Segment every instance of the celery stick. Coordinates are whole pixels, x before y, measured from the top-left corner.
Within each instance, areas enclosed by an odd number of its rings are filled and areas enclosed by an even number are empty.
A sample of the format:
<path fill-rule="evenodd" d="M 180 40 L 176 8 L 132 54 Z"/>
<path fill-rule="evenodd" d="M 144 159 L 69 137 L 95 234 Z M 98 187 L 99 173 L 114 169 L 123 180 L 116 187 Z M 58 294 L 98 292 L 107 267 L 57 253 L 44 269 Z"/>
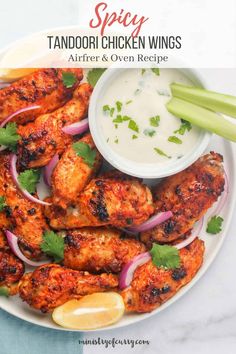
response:
<path fill-rule="evenodd" d="M 225 119 L 220 115 L 214 112 L 180 99 L 178 98 L 172 98 L 166 105 L 167 110 L 174 115 L 178 117 L 186 120 L 195 125 L 212 132 L 225 138 L 226 139 L 236 142 L 236 124 L 234 124 Z"/>
<path fill-rule="evenodd" d="M 200 88 L 188 86 L 176 83 L 172 83 L 171 85 L 172 96 L 180 98 L 195 104 L 212 110 L 216 112 L 220 112 L 222 113 L 236 118 L 236 97 L 229 95 L 218 93 Z"/>

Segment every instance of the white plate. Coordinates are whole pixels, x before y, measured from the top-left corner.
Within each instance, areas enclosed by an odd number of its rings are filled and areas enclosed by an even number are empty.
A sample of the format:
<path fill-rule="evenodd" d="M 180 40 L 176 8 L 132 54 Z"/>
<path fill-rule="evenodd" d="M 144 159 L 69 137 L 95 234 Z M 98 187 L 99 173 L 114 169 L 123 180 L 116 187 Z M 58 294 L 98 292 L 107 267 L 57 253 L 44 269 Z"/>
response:
<path fill-rule="evenodd" d="M 224 219 L 223 230 L 219 235 L 210 235 L 205 232 L 206 226 L 207 218 L 216 207 L 216 203 L 208 212 L 204 220 L 204 226 L 200 236 L 205 242 L 206 249 L 203 264 L 200 270 L 192 281 L 184 287 L 172 298 L 159 308 L 152 312 L 147 314 L 133 314 L 125 315 L 122 320 L 112 326 L 101 329 L 99 331 L 104 330 L 120 328 L 140 321 L 146 319 L 159 313 L 172 304 L 192 288 L 194 284 L 198 281 L 208 268 L 213 261 L 220 249 L 226 237 L 232 216 L 232 214 L 234 207 L 234 202 L 236 198 L 236 188 L 235 184 L 236 180 L 236 173 L 235 168 L 236 164 L 235 153 L 233 144 L 229 143 L 218 137 L 214 137 L 207 151 L 215 151 L 221 153 L 224 158 L 224 165 L 229 178 L 229 191 L 227 203 L 221 213 Z M 42 314 L 32 309 L 26 304 L 21 301 L 17 296 L 9 298 L 0 297 L 0 305 L 2 309 L 19 318 L 44 327 L 68 331 L 68 330 L 58 326 L 51 321 L 51 316 Z"/>

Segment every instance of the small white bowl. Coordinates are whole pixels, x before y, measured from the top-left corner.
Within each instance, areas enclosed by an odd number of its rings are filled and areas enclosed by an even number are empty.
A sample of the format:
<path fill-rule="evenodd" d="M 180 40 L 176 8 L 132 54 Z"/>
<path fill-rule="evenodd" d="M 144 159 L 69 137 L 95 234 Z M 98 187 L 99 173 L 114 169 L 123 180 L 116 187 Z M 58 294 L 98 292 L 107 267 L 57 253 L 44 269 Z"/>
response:
<path fill-rule="evenodd" d="M 173 161 L 165 162 L 162 166 L 158 163 L 157 165 L 143 162 L 144 163 L 139 163 L 130 160 L 118 154 L 107 143 L 105 137 L 102 133 L 101 127 L 97 118 L 98 104 L 104 93 L 110 85 L 112 81 L 118 77 L 123 70 L 131 70 L 126 68 L 110 68 L 103 74 L 96 85 L 91 97 L 89 108 L 89 115 L 88 113 L 90 130 L 94 141 L 97 148 L 105 159 L 115 168 L 129 175 L 147 179 L 160 178 L 175 174 L 178 172 L 183 170 L 193 163 L 203 154 L 209 143 L 212 133 L 202 130 L 201 129 L 198 140 L 194 149 L 188 152 L 180 159 Z M 204 87 L 202 80 L 199 77 L 192 69 L 178 69 L 187 77 L 192 81 L 193 85 Z"/>

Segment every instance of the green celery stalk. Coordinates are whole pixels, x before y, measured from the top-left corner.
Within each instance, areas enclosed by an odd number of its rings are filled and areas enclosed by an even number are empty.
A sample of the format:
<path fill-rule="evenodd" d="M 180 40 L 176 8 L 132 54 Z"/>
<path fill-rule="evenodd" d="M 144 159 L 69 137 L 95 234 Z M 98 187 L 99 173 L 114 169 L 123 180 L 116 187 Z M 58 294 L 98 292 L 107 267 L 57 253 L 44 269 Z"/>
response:
<path fill-rule="evenodd" d="M 178 117 L 186 120 L 193 124 L 223 137 L 228 140 L 236 142 L 236 124 L 234 124 L 225 119 L 220 115 L 214 112 L 180 99 L 178 98 L 172 98 L 166 105 L 167 110 L 174 115 Z"/>
<path fill-rule="evenodd" d="M 173 83 L 170 85 L 173 96 L 187 101 L 209 109 L 218 112 L 228 115 L 232 117 L 236 118 L 236 97 L 229 95 L 218 93 L 200 88 L 188 86 L 176 83 Z"/>

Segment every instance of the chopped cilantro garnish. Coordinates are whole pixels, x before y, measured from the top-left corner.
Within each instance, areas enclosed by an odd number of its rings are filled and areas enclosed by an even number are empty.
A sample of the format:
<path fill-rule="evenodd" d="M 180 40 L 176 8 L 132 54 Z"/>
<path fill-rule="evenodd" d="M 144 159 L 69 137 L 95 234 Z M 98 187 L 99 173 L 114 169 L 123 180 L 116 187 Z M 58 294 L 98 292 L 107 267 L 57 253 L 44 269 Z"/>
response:
<path fill-rule="evenodd" d="M 4 196 L 0 196 L 0 212 L 2 212 L 7 205 L 6 204 L 5 197 Z"/>
<path fill-rule="evenodd" d="M 126 121 L 131 120 L 131 117 L 125 115 L 125 116 L 122 117 L 123 121 Z"/>
<path fill-rule="evenodd" d="M 224 220 L 222 217 L 218 216 L 213 216 L 208 222 L 206 232 L 212 234 L 216 234 L 220 232 L 221 232 L 222 228 L 222 224 Z"/>
<path fill-rule="evenodd" d="M 119 112 L 117 113 L 121 112 L 122 106 L 123 106 L 122 102 L 118 101 L 116 103 L 117 112 Z"/>
<path fill-rule="evenodd" d="M 129 120 L 128 128 L 138 133 L 139 132 L 139 128 L 137 124 L 134 120 L 130 119 L 132 120 Z"/>
<path fill-rule="evenodd" d="M 186 131 L 190 131 L 192 128 L 192 127 L 191 123 L 183 119 L 181 119 L 181 125 L 179 129 L 174 131 L 175 135 L 176 134 L 184 135 Z"/>
<path fill-rule="evenodd" d="M 126 105 L 128 105 L 133 102 L 132 100 L 128 100 L 126 103 Z"/>
<path fill-rule="evenodd" d="M 150 253 L 152 257 L 152 262 L 153 262 L 155 266 L 160 267 L 167 269 L 174 269 L 179 267 L 180 265 L 180 259 L 179 252 L 177 248 L 172 246 L 166 245 L 153 244 L 152 248 L 150 251 Z"/>
<path fill-rule="evenodd" d="M 87 75 L 87 80 L 90 85 L 94 87 L 99 79 L 106 69 L 100 68 L 93 68 L 95 69 L 90 70 Z"/>
<path fill-rule="evenodd" d="M 17 143 L 20 138 L 20 135 L 17 134 L 17 127 L 16 123 L 8 123 L 5 128 L 0 128 L 0 145 L 3 145 L 7 147 L 12 151 L 16 151 L 16 149 Z"/>
<path fill-rule="evenodd" d="M 110 112 L 110 108 L 111 109 L 109 105 L 104 105 L 103 107 L 103 111 L 106 112 Z"/>
<path fill-rule="evenodd" d="M 74 73 L 70 72 L 63 72 L 62 75 L 62 79 L 63 83 L 66 88 L 71 88 L 76 83 L 77 79 Z"/>
<path fill-rule="evenodd" d="M 143 76 L 146 71 L 146 69 L 142 69 L 141 73 Z"/>
<path fill-rule="evenodd" d="M 119 141 L 117 137 L 114 141 L 117 145 Z"/>
<path fill-rule="evenodd" d="M 160 149 L 158 148 L 154 148 L 155 151 L 161 156 L 162 156 L 166 157 L 170 159 L 172 157 L 170 156 L 169 156 L 164 152 Z"/>
<path fill-rule="evenodd" d="M 59 235 L 52 231 L 46 231 L 43 236 L 43 241 L 41 245 L 41 250 L 48 255 L 53 257 L 55 262 L 60 262 L 64 257 L 64 239 Z"/>
<path fill-rule="evenodd" d="M 159 115 L 149 118 L 150 124 L 150 125 L 154 127 L 158 127 L 160 122 L 160 116 Z"/>
<path fill-rule="evenodd" d="M 145 129 L 143 133 L 144 133 L 144 135 L 151 137 L 153 137 L 156 133 L 157 132 L 153 129 Z"/>
<path fill-rule="evenodd" d="M 92 168 L 95 162 L 96 158 L 96 151 L 92 149 L 91 148 L 89 145 L 84 142 L 77 142 L 73 144 L 73 148 L 77 155 L 81 157 L 88 166 Z"/>
<path fill-rule="evenodd" d="M 182 144 L 182 140 L 175 136 L 170 136 L 168 139 L 168 141 L 176 144 Z"/>
<path fill-rule="evenodd" d="M 151 68 L 152 71 L 155 75 L 159 76 L 160 75 L 160 71 L 159 68 Z"/>
<path fill-rule="evenodd" d="M 3 296 L 8 297 L 10 295 L 9 292 L 9 288 L 5 286 L 1 286 L 0 289 L 0 296 Z"/>
<path fill-rule="evenodd" d="M 138 136 L 136 135 L 132 135 L 132 138 L 133 140 L 138 138 Z"/>
<path fill-rule="evenodd" d="M 26 190 L 30 193 L 35 193 L 36 189 L 36 186 L 39 181 L 40 177 L 40 170 L 31 169 L 27 170 L 19 174 L 18 179 L 18 180 L 22 188 Z"/>
<path fill-rule="evenodd" d="M 116 123 L 122 123 L 123 121 L 122 116 L 121 115 L 117 115 L 115 119 L 113 119 L 113 122 Z"/>

